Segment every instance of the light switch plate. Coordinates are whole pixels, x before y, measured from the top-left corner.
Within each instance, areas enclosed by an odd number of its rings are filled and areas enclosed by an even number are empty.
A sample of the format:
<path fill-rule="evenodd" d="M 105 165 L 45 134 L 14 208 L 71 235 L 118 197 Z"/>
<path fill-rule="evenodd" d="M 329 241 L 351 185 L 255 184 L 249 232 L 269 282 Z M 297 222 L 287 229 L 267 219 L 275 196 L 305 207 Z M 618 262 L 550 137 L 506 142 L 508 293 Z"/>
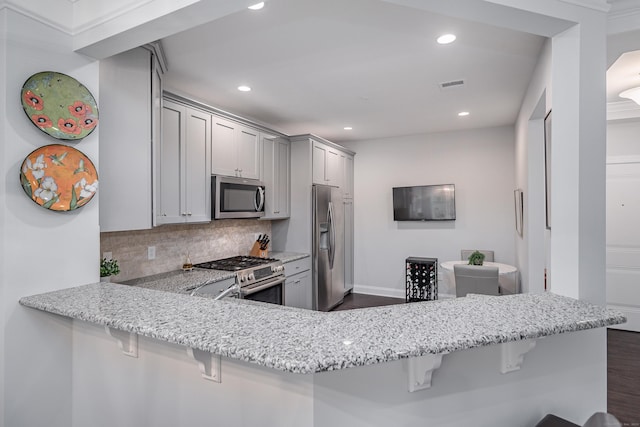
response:
<path fill-rule="evenodd" d="M 155 259 L 156 255 L 156 247 L 154 246 L 148 246 L 148 260 L 152 260 Z"/>

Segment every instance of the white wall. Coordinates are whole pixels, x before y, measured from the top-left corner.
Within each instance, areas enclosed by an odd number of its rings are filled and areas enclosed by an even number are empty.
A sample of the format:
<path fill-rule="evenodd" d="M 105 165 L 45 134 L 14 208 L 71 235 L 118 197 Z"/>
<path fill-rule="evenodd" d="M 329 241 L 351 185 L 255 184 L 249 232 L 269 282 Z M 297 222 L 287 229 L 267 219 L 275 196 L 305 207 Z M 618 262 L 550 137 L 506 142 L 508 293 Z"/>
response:
<path fill-rule="evenodd" d="M 5 209 L 0 207 L 0 384 L 5 384 L 5 355 L 4 351 L 5 335 L 4 318 L 5 309 L 1 302 L 5 301 L 4 290 L 4 285 L 6 281 L 5 268 L 5 259 L 4 255 L 7 250 L 4 227 L 5 221 Z M 6 10 L 0 9 L 0 124 L 0 153 L 4 153 L 4 147 L 6 139 L 6 126 L 4 126 L 4 122 L 6 115 L 6 74 L 4 70 L 6 69 L 6 56 L 7 44 L 5 27 L 6 29 L 7 14 Z M 0 173 L 0 201 L 0 205 L 5 206 L 6 173 Z M 5 388 L 3 385 L 0 389 L 0 414 L 5 414 Z M 0 427 L 4 426 L 4 417 L 0 417 Z M 4 165 L 0 171 L 4 172 Z"/>
<path fill-rule="evenodd" d="M 523 237 L 516 236 L 516 265 L 521 271 L 521 289 L 525 292 L 542 292 L 544 288 L 544 270 L 547 266 L 547 247 L 549 235 L 546 229 L 545 208 L 544 147 L 544 119 L 550 107 L 551 55 L 551 42 L 548 41 L 542 51 L 521 107 L 516 126 L 516 154 L 515 158 L 516 186 L 524 191 L 524 200 Z"/>
<path fill-rule="evenodd" d="M 71 423 L 71 321 L 22 307 L 18 303 L 19 297 L 98 281 L 99 251 L 98 201 L 94 200 L 74 213 L 63 213 L 48 211 L 36 205 L 25 195 L 19 183 L 19 169 L 24 157 L 40 146 L 59 142 L 36 128 L 22 110 L 19 92 L 27 78 L 37 72 L 51 70 L 65 73 L 79 80 L 97 97 L 98 93 L 98 68 L 96 63 L 83 56 L 71 53 L 71 38 L 56 30 L 8 9 L 1 9 L 2 52 L 6 54 L 6 62 L 1 62 L 0 76 L 7 80 L 1 83 L 8 96 L 2 98 L 0 158 L 2 172 L 0 198 L 0 228 L 2 235 L 0 290 L 0 323 L 3 358 L 1 377 L 4 391 L 1 426 L 38 426 L 42 425 L 68 427 Z M 99 129 L 80 142 L 70 144 L 83 152 L 97 164 Z"/>
<path fill-rule="evenodd" d="M 638 140 L 640 136 L 640 119 L 633 119 L 621 121 L 610 121 L 607 125 L 607 158 L 616 157 L 640 157 L 640 144 Z"/>
<path fill-rule="evenodd" d="M 410 256 L 435 257 L 442 261 L 460 259 L 460 249 L 494 249 L 496 261 L 512 264 L 514 260 L 515 217 L 514 212 L 514 134 L 512 126 L 474 130 L 409 136 L 343 144 L 357 153 L 355 161 L 355 291 L 390 295 L 404 297 L 404 259 Z M 393 222 L 392 187 L 450 183 L 456 185 L 456 220 L 440 222 Z M 454 294 L 454 290 L 445 288 L 441 282 L 440 293 Z"/>
<path fill-rule="evenodd" d="M 607 272 L 606 280 L 607 286 L 607 305 L 611 308 L 622 311 L 627 317 L 628 323 L 616 327 L 621 329 L 640 332 L 640 230 L 637 226 L 637 219 L 640 215 L 640 197 L 638 197 L 638 188 L 640 184 L 640 148 L 637 141 L 640 134 L 640 120 L 636 119 L 629 121 L 610 121 L 607 126 Z"/>

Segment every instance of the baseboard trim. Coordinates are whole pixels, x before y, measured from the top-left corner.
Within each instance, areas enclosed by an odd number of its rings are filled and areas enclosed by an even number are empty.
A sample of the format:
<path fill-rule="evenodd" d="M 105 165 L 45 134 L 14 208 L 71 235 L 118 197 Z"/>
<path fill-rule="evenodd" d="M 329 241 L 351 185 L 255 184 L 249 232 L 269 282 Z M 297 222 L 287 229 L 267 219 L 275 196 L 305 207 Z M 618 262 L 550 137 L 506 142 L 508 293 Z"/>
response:
<path fill-rule="evenodd" d="M 613 304 L 607 304 L 607 308 L 613 310 L 621 311 L 627 318 L 627 322 L 623 324 L 609 326 L 609 328 L 624 330 L 629 331 L 640 332 L 640 309 L 636 307 L 625 306 Z"/>
<path fill-rule="evenodd" d="M 405 290 L 403 289 L 384 288 L 380 287 L 361 285 L 354 285 L 353 292 L 354 293 L 381 296 L 397 298 L 401 298 L 403 299 L 406 297 Z"/>
<path fill-rule="evenodd" d="M 354 293 L 371 295 L 389 297 L 406 299 L 405 289 L 398 290 L 400 289 L 377 287 L 373 286 L 359 285 L 354 285 L 352 292 Z M 438 295 L 438 299 L 450 299 L 457 297 L 453 294 L 441 293 Z"/>

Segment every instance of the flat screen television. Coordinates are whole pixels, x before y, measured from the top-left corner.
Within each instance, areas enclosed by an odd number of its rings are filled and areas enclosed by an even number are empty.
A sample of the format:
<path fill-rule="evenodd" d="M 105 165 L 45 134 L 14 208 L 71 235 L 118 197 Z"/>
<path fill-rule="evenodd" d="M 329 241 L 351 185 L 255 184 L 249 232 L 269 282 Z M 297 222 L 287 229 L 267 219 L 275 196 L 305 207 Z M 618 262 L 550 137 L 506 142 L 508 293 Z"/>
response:
<path fill-rule="evenodd" d="M 443 185 L 429 185 L 405 187 L 393 187 L 393 209 L 394 221 L 437 221 L 456 220 L 455 199 L 455 184 L 445 184 Z"/>

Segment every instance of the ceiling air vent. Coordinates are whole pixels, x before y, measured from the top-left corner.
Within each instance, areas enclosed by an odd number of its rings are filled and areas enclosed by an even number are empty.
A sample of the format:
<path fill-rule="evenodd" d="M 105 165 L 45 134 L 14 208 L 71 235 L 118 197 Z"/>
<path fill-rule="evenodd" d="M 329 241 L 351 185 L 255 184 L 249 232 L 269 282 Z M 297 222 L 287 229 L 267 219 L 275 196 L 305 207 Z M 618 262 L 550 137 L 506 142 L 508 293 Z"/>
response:
<path fill-rule="evenodd" d="M 464 84 L 464 80 L 460 79 L 461 80 L 456 80 L 445 82 L 439 83 L 440 88 L 443 89 L 450 89 L 448 88 L 463 86 Z"/>

